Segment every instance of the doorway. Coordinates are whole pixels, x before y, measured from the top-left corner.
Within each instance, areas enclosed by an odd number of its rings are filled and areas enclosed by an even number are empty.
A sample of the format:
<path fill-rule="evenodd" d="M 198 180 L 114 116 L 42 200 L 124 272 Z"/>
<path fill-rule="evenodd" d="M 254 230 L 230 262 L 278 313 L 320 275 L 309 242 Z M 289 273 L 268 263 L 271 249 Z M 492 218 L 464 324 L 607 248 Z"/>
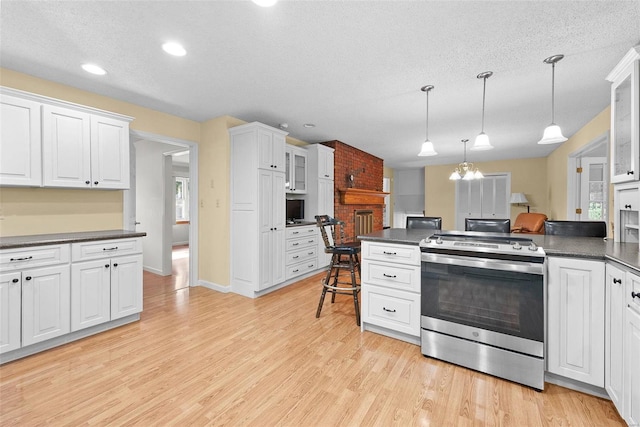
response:
<path fill-rule="evenodd" d="M 146 232 L 147 236 L 143 239 L 143 268 L 147 272 L 163 276 L 175 275 L 174 279 L 182 283 L 174 286 L 196 286 L 198 282 L 198 238 L 197 234 L 198 214 L 197 204 L 198 196 L 197 174 L 198 158 L 198 147 L 196 143 L 144 132 L 130 131 L 131 154 L 131 188 L 123 193 L 123 224 L 126 229 Z M 188 183 L 189 197 L 182 200 L 181 213 L 188 212 L 188 220 L 178 225 L 175 218 L 179 216 L 176 197 L 177 189 L 177 182 Z M 176 152 L 183 156 L 182 173 L 176 173 L 173 159 Z M 176 227 L 188 225 L 176 242 L 174 236 Z M 174 252 L 174 242 L 179 244 L 178 250 Z M 185 158 L 188 163 L 188 169 L 184 168 Z M 182 267 L 176 270 L 175 263 Z"/>
<path fill-rule="evenodd" d="M 603 221 L 608 222 L 610 207 L 610 190 L 608 148 L 608 133 L 605 133 L 575 152 L 569 154 L 567 172 L 567 219 L 579 221 Z"/>

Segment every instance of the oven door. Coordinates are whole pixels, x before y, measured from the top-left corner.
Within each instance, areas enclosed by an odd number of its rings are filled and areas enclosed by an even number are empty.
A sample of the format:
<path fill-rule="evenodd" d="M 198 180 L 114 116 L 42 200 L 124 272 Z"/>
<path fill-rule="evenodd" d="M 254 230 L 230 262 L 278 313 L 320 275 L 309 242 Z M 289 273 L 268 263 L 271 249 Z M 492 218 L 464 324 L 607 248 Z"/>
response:
<path fill-rule="evenodd" d="M 540 356 L 544 339 L 544 259 L 537 262 L 529 262 L 427 253 L 422 253 L 421 290 L 421 311 L 423 328 L 451 335 L 467 335 L 462 331 L 469 331 L 471 339 L 497 346 Z M 531 341 L 535 341 L 534 350 L 527 350 Z"/>

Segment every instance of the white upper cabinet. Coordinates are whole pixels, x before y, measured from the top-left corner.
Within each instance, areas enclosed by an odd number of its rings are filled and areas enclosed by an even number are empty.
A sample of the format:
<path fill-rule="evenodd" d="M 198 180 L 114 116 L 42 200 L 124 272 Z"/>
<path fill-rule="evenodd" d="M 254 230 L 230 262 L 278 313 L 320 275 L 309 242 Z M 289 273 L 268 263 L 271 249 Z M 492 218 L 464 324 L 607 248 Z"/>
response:
<path fill-rule="evenodd" d="M 285 187 L 287 193 L 296 193 L 303 194 L 307 193 L 308 182 L 307 175 L 307 149 L 296 147 L 291 145 L 287 145 L 285 151 Z"/>
<path fill-rule="evenodd" d="M 611 182 L 616 183 L 640 180 L 640 171 L 638 167 L 640 163 L 640 55 L 640 47 L 633 47 L 608 76 L 607 80 L 612 83 L 611 94 Z"/>
<path fill-rule="evenodd" d="M 45 186 L 61 187 L 88 188 L 92 187 L 91 176 L 90 116 L 91 115 L 66 108 L 44 105 L 43 110 L 43 162 L 44 182 Z"/>
<path fill-rule="evenodd" d="M 9 186 L 42 186 L 41 163 L 41 104 L 37 102 L 3 94 L 0 99 L 0 185 Z"/>
<path fill-rule="evenodd" d="M 267 129 L 260 128 L 256 129 L 257 135 L 259 153 L 258 162 L 258 166 L 260 169 L 264 169 L 282 172 L 285 172 L 285 135 L 276 134 Z"/>
<path fill-rule="evenodd" d="M 129 127 L 130 117 L 6 88 L 2 88 L 1 135 L 0 185 L 33 186 L 72 188 L 129 189 Z"/>
<path fill-rule="evenodd" d="M 129 189 L 129 160 L 130 151 L 129 142 L 129 122 L 93 115 L 91 119 L 91 165 L 92 185 L 99 188 L 122 189 Z"/>

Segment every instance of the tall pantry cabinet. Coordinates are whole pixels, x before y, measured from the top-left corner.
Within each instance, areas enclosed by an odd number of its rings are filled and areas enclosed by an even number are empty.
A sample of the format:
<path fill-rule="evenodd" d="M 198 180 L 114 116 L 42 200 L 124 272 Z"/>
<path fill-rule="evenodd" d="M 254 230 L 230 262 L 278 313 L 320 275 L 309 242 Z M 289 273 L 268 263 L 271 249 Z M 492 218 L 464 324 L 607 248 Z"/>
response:
<path fill-rule="evenodd" d="M 231 149 L 231 249 L 230 276 L 232 291 L 250 297 L 256 297 L 260 291 L 285 281 L 285 229 L 286 225 L 285 200 L 285 140 L 287 133 L 257 122 L 253 122 L 229 129 Z"/>
<path fill-rule="evenodd" d="M 320 144 L 312 144 L 307 147 L 309 184 L 308 186 L 305 212 L 306 220 L 311 221 L 315 221 L 315 215 L 325 215 L 334 216 L 334 149 Z M 328 266 L 331 259 L 331 254 L 324 253 L 325 245 L 323 240 L 319 238 L 318 253 L 318 266 L 323 267 Z"/>

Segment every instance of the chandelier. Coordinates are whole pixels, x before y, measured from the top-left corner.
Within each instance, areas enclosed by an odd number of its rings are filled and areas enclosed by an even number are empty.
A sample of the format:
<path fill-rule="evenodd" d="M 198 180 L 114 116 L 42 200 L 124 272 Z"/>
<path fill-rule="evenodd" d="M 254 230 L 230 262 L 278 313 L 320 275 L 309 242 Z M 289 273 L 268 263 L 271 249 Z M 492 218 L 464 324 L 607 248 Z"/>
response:
<path fill-rule="evenodd" d="M 464 145 L 464 153 L 463 162 L 458 164 L 458 165 L 448 179 L 453 180 L 461 180 L 459 179 L 468 180 L 481 179 L 485 176 L 471 163 L 466 161 L 466 150 L 468 139 L 462 139 L 461 141 Z"/>

